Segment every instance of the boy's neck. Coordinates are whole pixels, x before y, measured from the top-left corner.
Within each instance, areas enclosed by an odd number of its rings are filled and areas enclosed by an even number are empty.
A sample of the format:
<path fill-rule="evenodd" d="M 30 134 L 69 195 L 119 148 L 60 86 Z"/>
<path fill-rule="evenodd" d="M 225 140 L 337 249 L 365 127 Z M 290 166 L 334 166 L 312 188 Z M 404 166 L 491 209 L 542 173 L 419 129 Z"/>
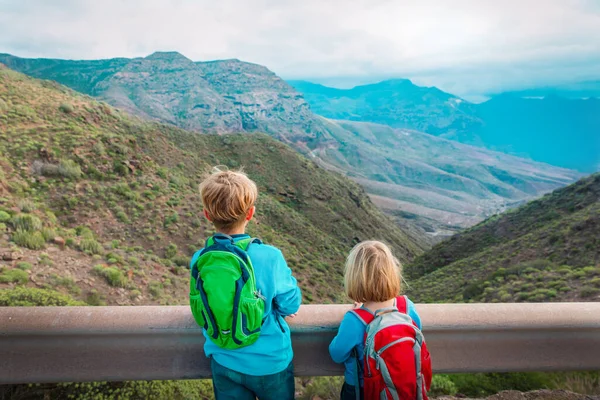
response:
<path fill-rule="evenodd" d="M 245 234 L 245 226 L 243 226 L 239 227 L 230 229 L 220 229 L 219 232 L 231 236 L 236 235 Z"/>

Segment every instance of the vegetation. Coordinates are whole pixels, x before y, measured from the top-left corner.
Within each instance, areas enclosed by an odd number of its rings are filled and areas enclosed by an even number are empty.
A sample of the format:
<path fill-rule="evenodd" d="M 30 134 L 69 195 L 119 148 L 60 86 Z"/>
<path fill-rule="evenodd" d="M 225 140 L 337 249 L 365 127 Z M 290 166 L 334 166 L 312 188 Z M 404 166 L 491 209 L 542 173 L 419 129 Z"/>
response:
<path fill-rule="evenodd" d="M 85 305 L 85 303 L 75 300 L 69 296 L 52 290 L 33 288 L 17 287 L 12 289 L 6 289 L 0 290 L 0 306 L 4 307 L 11 306 L 68 306 Z"/>
<path fill-rule="evenodd" d="M 427 253 L 419 257 L 405 269 L 409 279 L 411 296 L 420 301 L 485 302 L 559 301 L 592 300 L 599 298 L 598 283 L 600 279 L 600 209 L 600 174 L 595 174 L 563 189 L 558 190 L 520 208 L 489 219 L 474 227 L 439 244 Z"/>
<path fill-rule="evenodd" d="M 94 272 L 99 275 L 106 279 L 110 286 L 117 287 L 125 287 L 127 283 L 127 279 L 122 271 L 121 271 L 115 267 L 109 267 L 101 265 L 94 266 Z"/>
<path fill-rule="evenodd" d="M 168 126 L 144 122 L 54 83 L 34 80 L 2 67 L 0 71 L 0 97 L 7 105 L 6 114 L 0 115 L 0 128 L 4 134 L 0 138 L 0 170 L 8 186 L 0 186 L 0 211 L 10 238 L 26 262 L 37 266 L 31 270 L 31 284 L 45 285 L 93 304 L 185 304 L 187 300 L 187 274 L 180 268 L 188 265 L 190 256 L 214 232 L 209 222 L 202 218 L 198 184 L 214 165 L 241 167 L 257 182 L 260 191 L 256 219 L 249 227 L 249 233 L 281 249 L 299 281 L 307 301 L 342 301 L 342 268 L 347 251 L 359 240 L 375 238 L 388 242 L 402 261 L 406 262 L 421 252 L 422 246 L 389 221 L 371 202 L 361 187 L 338 174 L 328 172 L 281 143 L 261 134 L 229 135 L 225 136 L 193 134 Z M 65 264 L 57 262 L 54 247 L 64 248 L 60 258 L 72 260 L 69 275 L 81 289 L 79 294 L 51 276 L 60 276 Z M 47 247 L 48 258 L 41 261 L 38 251 Z M 114 287 L 126 289 L 113 294 Z M 10 247 L 10 243 L 1 243 L 0 247 Z M 65 104 L 73 106 L 65 112 Z M 93 267 L 104 262 L 107 266 Z"/>

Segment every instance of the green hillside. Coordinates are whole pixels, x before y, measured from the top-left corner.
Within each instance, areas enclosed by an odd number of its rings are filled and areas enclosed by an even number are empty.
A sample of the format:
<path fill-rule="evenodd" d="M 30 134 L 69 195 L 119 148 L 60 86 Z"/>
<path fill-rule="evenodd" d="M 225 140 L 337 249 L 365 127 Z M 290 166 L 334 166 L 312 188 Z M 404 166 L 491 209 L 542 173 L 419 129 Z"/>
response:
<path fill-rule="evenodd" d="M 600 174 L 595 174 L 516 209 L 489 219 L 472 228 L 441 243 L 415 260 L 406 269 L 411 288 L 411 295 L 420 301 L 434 302 L 447 301 L 455 302 L 470 301 L 499 302 L 514 301 L 551 301 L 600 300 Z"/>
<path fill-rule="evenodd" d="M 191 255 L 213 231 L 202 217 L 198 184 L 213 165 L 241 166 L 258 183 L 260 191 L 256 222 L 251 224 L 250 232 L 281 248 L 304 289 L 305 301 L 341 301 L 342 266 L 347 253 L 356 241 L 375 238 L 389 242 L 399 257 L 406 262 L 422 251 L 422 246 L 390 222 L 371 202 L 362 188 L 344 177 L 324 170 L 283 144 L 263 134 L 227 135 L 197 135 L 172 127 L 140 120 L 50 81 L 40 81 L 0 67 L 0 254 L 0 289 L 20 286 L 57 290 L 89 304 L 178 304 L 187 302 L 188 273 L 185 268 Z"/>

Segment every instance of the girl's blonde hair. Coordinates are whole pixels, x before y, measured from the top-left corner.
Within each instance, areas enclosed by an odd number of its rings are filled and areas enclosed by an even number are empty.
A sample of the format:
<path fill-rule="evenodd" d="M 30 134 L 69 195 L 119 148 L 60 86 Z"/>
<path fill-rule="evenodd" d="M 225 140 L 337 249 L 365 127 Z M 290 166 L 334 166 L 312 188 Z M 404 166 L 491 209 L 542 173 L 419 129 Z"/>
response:
<path fill-rule="evenodd" d="M 346 261 L 344 281 L 345 291 L 348 297 L 354 301 L 359 302 L 381 302 L 389 300 L 399 295 L 401 290 L 401 280 L 402 266 L 398 260 L 394 257 L 389 247 L 383 243 L 378 241 L 365 241 L 356 245 L 350 253 Z"/>

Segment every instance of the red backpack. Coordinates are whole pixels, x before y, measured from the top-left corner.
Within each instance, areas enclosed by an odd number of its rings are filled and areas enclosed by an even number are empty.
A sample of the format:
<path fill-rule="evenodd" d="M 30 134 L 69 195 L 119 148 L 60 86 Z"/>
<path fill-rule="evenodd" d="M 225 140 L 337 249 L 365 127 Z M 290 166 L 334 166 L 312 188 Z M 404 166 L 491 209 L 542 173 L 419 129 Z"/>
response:
<path fill-rule="evenodd" d="M 430 387 L 432 378 L 431 361 L 423 335 L 412 319 L 407 313 L 407 300 L 405 296 L 396 297 L 396 306 L 376 311 L 374 315 L 366 309 L 362 308 L 352 310 L 366 326 L 364 354 L 364 359 L 362 369 L 364 380 L 364 399 L 369 400 L 377 399 L 398 400 L 428 400 L 427 393 Z"/>

